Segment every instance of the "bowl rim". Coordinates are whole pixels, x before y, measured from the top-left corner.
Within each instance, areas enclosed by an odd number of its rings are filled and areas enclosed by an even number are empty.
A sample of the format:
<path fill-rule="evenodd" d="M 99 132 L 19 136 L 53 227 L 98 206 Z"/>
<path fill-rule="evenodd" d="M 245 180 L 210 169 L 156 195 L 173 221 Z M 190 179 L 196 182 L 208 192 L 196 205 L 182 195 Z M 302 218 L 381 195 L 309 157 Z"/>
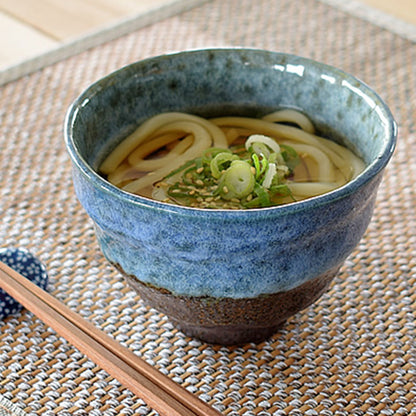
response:
<path fill-rule="evenodd" d="M 91 181 L 104 192 L 135 205 L 144 208 L 189 216 L 202 215 L 210 217 L 251 218 L 262 216 L 277 215 L 281 216 L 319 207 L 346 197 L 350 195 L 369 182 L 379 173 L 383 170 L 393 155 L 396 145 L 398 130 L 397 124 L 389 108 L 382 98 L 370 87 L 358 78 L 334 66 L 305 57 L 294 54 L 255 48 L 237 47 L 218 47 L 214 48 L 203 48 L 182 50 L 149 57 L 123 66 L 98 79 L 82 91 L 69 107 L 66 113 L 64 123 L 64 138 L 66 147 L 72 161 L 87 179 Z M 384 117 L 386 137 L 384 145 L 377 158 L 367 166 L 362 173 L 344 185 L 332 191 L 302 200 L 276 206 L 241 210 L 213 209 L 189 207 L 167 203 L 127 192 L 113 185 L 102 177 L 87 163 L 78 150 L 73 139 L 73 122 L 83 105 L 95 91 L 100 90 L 102 85 L 119 74 L 134 67 L 147 64 L 160 59 L 180 57 L 185 55 L 203 53 L 227 53 L 229 52 L 238 53 L 267 54 L 284 57 L 289 60 L 310 65 L 342 77 L 359 85 L 359 90 L 377 104 L 380 114 Z"/>

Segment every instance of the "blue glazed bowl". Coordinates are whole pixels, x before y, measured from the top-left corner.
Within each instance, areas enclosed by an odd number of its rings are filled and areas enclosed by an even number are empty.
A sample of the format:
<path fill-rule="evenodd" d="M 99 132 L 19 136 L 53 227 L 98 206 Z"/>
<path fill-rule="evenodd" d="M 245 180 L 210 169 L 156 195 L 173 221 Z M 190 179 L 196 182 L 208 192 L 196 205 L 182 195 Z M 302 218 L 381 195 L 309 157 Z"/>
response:
<path fill-rule="evenodd" d="M 260 50 L 236 48 L 189 51 L 152 58 L 129 65 L 101 79 L 81 94 L 68 111 L 65 126 L 66 143 L 73 165 L 73 179 L 77 196 L 94 223 L 99 244 L 106 258 L 119 269 L 147 303 L 165 313 L 185 333 L 211 343 L 234 344 L 262 340 L 276 332 L 286 319 L 319 298 L 362 237 L 370 221 L 382 173 L 394 150 L 397 128 L 390 111 L 377 94 L 354 77 L 330 66 L 297 56 Z M 150 116 L 167 111 L 182 111 L 204 116 L 239 115 L 259 116 L 282 107 L 294 107 L 307 113 L 321 134 L 344 144 L 364 159 L 367 167 L 358 177 L 338 190 L 303 201 L 277 207 L 237 211 L 197 209 L 170 205 L 127 193 L 110 184 L 97 173 L 97 168 L 108 153 L 129 133 Z"/>

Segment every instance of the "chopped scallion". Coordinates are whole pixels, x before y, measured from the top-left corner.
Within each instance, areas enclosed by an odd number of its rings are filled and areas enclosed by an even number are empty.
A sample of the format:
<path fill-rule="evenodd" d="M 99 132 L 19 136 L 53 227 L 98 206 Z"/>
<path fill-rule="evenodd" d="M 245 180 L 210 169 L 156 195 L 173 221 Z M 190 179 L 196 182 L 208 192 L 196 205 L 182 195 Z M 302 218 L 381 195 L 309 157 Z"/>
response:
<path fill-rule="evenodd" d="M 229 209 L 262 208 L 281 204 L 286 198 L 293 198 L 289 188 L 286 183 L 294 168 L 299 162 L 299 157 L 294 149 L 285 145 L 280 145 L 273 139 L 267 136 L 253 135 L 246 140 L 245 147 L 236 146 L 231 149 L 213 148 L 207 149 L 201 157 L 188 162 L 168 175 L 159 183 L 159 187 L 164 188 L 167 197 L 171 198 L 172 202 L 194 207 Z"/>

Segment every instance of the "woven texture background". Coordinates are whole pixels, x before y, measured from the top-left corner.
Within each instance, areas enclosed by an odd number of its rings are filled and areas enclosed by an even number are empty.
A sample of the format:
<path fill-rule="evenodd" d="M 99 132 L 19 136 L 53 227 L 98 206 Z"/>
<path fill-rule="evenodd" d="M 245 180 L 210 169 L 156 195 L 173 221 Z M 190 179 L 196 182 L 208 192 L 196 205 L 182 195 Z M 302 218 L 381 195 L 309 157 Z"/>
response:
<path fill-rule="evenodd" d="M 58 298 L 160 370 L 227 415 L 326 415 L 416 415 L 416 184 L 416 138 L 415 134 L 416 100 L 415 44 L 316 0 L 215 0 L 202 6 L 160 22 L 51 66 L 2 87 L 0 98 L 0 246 L 25 247 L 40 257 L 47 267 L 51 279 L 49 290 Z M 359 77 L 379 92 L 391 108 L 400 127 L 398 148 L 387 170 L 380 190 L 373 220 L 364 238 L 344 266 L 328 292 L 316 304 L 292 318 L 282 330 L 266 343 L 227 348 L 207 345 L 186 337 L 172 327 L 165 317 L 145 307 L 114 269 L 107 264 L 97 246 L 91 223 L 77 201 L 72 186 L 69 160 L 64 147 L 62 130 L 65 113 L 72 100 L 94 80 L 130 62 L 169 51 L 201 47 L 230 45 L 257 47 L 303 55 L 341 68 Z M 85 416 L 155 415 L 142 398 L 136 397 L 30 313 L 24 312 L 0 322 L 0 393 L 31 415 Z"/>

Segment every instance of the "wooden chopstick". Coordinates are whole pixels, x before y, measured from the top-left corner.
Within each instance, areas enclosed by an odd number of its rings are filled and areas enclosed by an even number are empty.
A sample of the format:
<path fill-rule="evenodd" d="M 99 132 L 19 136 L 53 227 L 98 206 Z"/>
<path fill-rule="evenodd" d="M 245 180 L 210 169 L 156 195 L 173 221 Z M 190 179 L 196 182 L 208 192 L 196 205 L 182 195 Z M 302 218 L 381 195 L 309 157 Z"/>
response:
<path fill-rule="evenodd" d="M 219 416 L 220 413 L 178 384 L 163 374 L 102 331 L 73 311 L 61 302 L 26 278 L 5 264 L 0 261 L 0 287 L 87 356 L 95 363 L 101 367 L 155 410 L 162 415 L 169 416 Z"/>

